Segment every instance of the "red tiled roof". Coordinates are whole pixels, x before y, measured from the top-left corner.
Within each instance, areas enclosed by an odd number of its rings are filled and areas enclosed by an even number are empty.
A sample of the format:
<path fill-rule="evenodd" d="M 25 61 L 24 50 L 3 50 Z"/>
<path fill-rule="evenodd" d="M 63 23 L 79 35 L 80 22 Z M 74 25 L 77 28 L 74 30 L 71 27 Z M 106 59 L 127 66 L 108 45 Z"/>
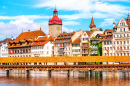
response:
<path fill-rule="evenodd" d="M 46 34 L 41 30 L 37 30 L 35 31 L 30 31 L 21 33 L 15 40 L 16 41 L 28 39 L 32 38 L 33 39 L 38 37 L 39 36 L 46 36 Z"/>
<path fill-rule="evenodd" d="M 80 36 L 78 37 L 73 41 L 72 40 L 72 44 L 79 44 L 80 42 Z"/>
<path fill-rule="evenodd" d="M 87 36 L 91 36 L 93 32 L 94 31 L 87 31 L 85 32 L 89 35 Z"/>
<path fill-rule="evenodd" d="M 105 36 L 105 34 L 98 34 L 101 36 Z"/>
<path fill-rule="evenodd" d="M 103 32 L 113 32 L 113 30 L 111 29 L 107 29 Z"/>
<path fill-rule="evenodd" d="M 4 39 L 2 42 L 6 42 L 7 44 L 13 39 L 9 38 Z"/>

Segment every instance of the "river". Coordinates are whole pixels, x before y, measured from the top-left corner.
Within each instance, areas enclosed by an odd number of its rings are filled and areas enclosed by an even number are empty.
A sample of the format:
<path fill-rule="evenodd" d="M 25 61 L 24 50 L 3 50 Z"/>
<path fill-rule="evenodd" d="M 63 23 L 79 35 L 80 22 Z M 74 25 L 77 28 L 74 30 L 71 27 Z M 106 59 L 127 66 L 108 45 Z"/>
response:
<path fill-rule="evenodd" d="M 95 72 L 93 71 L 90 75 L 90 72 L 84 71 L 70 71 L 70 73 L 71 74 L 67 75 L 67 71 L 52 71 L 51 76 L 48 75 L 47 71 L 40 71 L 34 70 L 36 71 L 30 71 L 30 73 L 28 76 L 25 72 L 24 74 L 25 71 L 19 72 L 11 72 L 9 76 L 8 77 L 5 73 L 5 71 L 1 70 L 0 73 L 0 86 L 130 86 L 130 72 L 122 72 L 118 71 L 114 72 Z"/>

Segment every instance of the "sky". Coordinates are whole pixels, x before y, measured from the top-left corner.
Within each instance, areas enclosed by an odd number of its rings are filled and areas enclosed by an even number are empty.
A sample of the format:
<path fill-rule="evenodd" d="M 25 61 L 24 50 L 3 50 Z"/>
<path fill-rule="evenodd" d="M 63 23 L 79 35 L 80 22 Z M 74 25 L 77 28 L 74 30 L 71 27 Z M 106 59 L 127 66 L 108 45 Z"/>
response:
<path fill-rule="evenodd" d="M 39 30 L 41 25 L 41 29 L 47 34 L 48 34 L 48 22 L 49 18 L 52 18 L 54 9 L 56 8 L 58 11 L 58 15 L 62 20 L 63 25 L 62 27 L 62 31 L 70 32 L 75 31 L 84 30 L 82 31 L 89 30 L 89 24 L 90 26 L 92 15 L 94 19 L 94 22 L 97 28 L 102 28 L 103 30 L 108 29 L 112 29 L 113 27 L 113 22 L 114 22 L 118 23 L 122 17 L 123 18 L 124 18 L 128 16 L 128 13 L 130 13 L 130 0 L 0 0 L 0 40 L 2 40 L 6 38 L 17 37 L 20 33 L 25 32 L 29 30 L 33 31 L 35 30 Z"/>

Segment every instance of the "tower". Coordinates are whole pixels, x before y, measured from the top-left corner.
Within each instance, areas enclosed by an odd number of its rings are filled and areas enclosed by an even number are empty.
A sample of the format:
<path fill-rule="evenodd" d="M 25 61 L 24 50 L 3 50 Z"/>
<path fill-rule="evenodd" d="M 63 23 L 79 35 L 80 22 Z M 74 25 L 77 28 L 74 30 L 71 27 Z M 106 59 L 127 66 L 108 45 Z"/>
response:
<path fill-rule="evenodd" d="M 48 22 L 49 28 L 48 34 L 54 37 L 56 37 L 60 34 L 62 33 L 62 19 L 59 19 L 58 16 L 58 11 L 56 9 L 53 11 L 53 15 L 52 19 L 49 19 L 49 24 Z"/>
<path fill-rule="evenodd" d="M 91 24 L 89 26 L 90 30 L 95 29 L 96 28 L 96 24 L 95 26 L 93 18 L 92 16 Z"/>

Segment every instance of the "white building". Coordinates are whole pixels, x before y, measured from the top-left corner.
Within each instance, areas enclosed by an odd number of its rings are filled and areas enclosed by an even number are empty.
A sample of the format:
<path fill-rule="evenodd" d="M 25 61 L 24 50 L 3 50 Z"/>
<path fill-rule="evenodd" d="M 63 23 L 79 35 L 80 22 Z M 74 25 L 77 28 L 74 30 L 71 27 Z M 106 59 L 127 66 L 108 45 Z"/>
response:
<path fill-rule="evenodd" d="M 124 20 L 123 18 L 119 21 L 117 25 L 116 26 L 114 22 L 113 25 L 113 31 L 114 29 L 113 34 L 113 46 L 114 50 L 113 55 L 116 56 L 130 56 L 130 22 L 129 18 L 130 20 L 129 14 L 127 18 L 127 19 Z"/>
<path fill-rule="evenodd" d="M 54 43 L 53 45 L 54 38 L 51 36 L 42 36 L 38 37 L 35 41 L 34 39 L 34 42 L 31 46 L 31 57 L 42 57 L 53 56 L 54 54 Z"/>
<path fill-rule="evenodd" d="M 2 41 L 1 40 L 0 47 L 0 57 L 8 57 L 9 54 L 7 53 L 9 53 L 8 48 L 6 48 L 8 45 L 9 41 L 13 40 L 11 38 L 7 38 L 5 39 Z"/>

